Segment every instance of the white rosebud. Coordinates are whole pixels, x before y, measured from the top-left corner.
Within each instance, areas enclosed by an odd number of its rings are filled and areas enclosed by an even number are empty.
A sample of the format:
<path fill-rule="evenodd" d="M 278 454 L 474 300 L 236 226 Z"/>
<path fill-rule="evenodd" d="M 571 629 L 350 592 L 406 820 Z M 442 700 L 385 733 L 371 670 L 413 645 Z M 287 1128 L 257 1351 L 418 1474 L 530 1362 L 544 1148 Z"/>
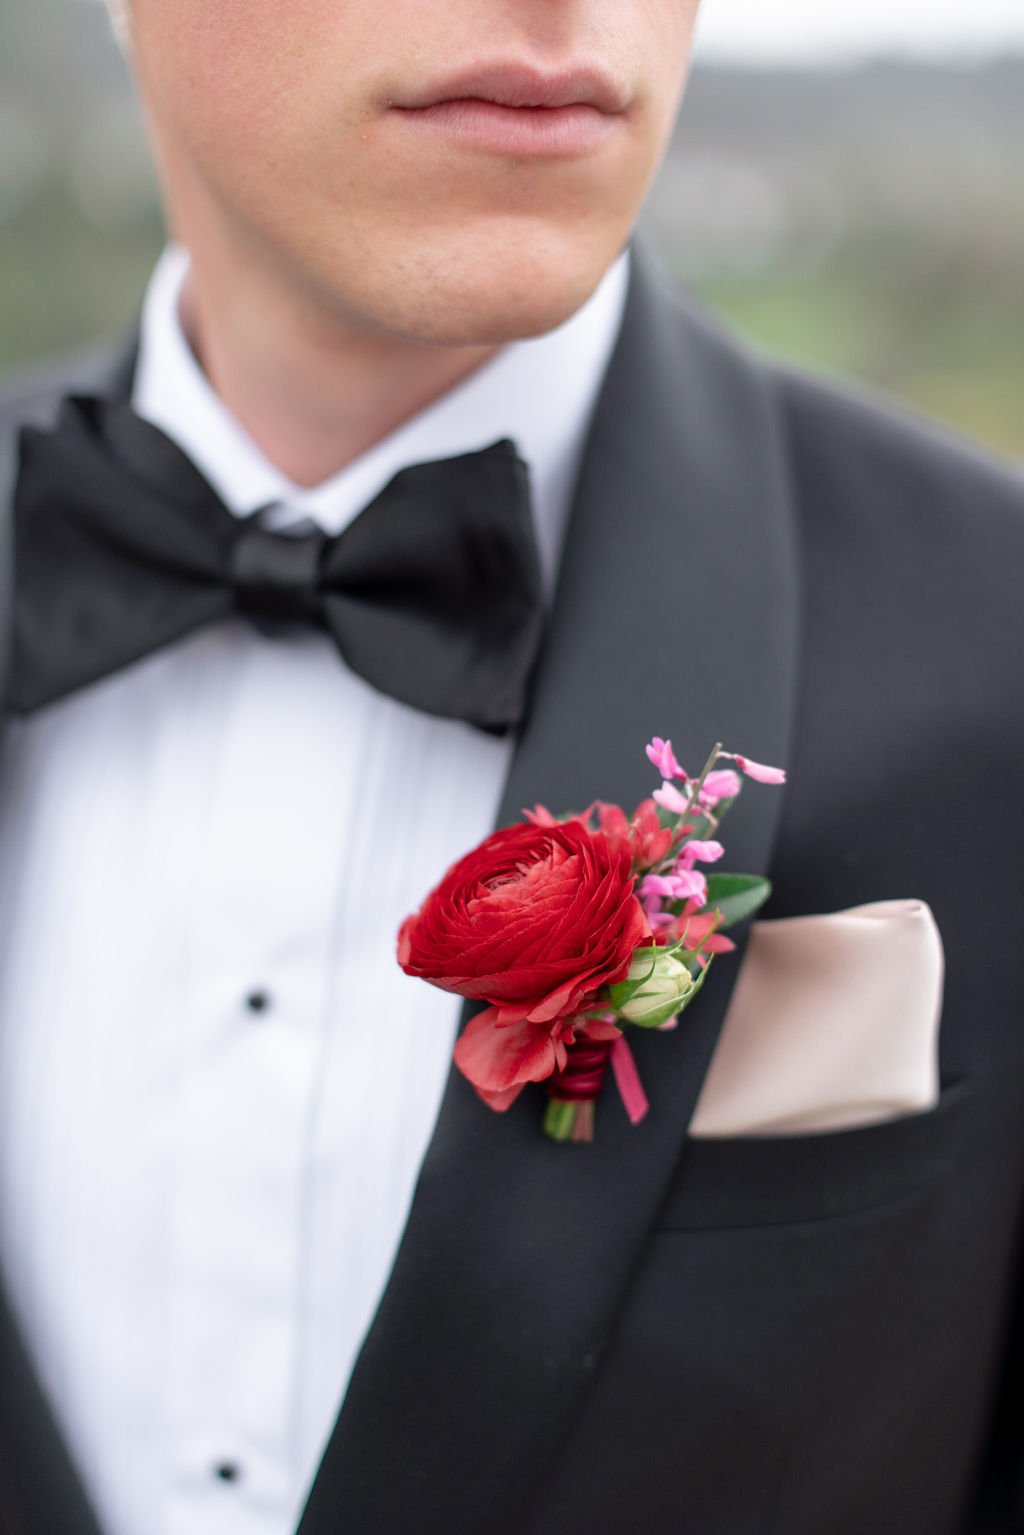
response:
<path fill-rule="evenodd" d="M 697 982 L 686 967 L 673 953 L 659 952 L 652 962 L 650 950 L 646 950 L 634 959 L 625 984 L 643 981 L 643 985 L 618 1011 L 622 1018 L 630 1023 L 644 1027 L 657 1027 L 668 1021 L 681 1011 L 696 988 Z"/>

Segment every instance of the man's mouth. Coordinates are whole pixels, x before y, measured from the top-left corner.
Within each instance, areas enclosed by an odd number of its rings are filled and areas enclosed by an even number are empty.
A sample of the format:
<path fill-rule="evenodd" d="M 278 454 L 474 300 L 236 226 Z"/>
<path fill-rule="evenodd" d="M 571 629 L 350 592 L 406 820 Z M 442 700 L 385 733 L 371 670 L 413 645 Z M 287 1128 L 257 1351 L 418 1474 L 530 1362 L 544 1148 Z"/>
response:
<path fill-rule="evenodd" d="M 625 116 L 629 103 L 627 91 L 606 72 L 590 66 L 571 66 L 552 72 L 512 62 L 497 61 L 464 69 L 389 103 L 393 109 L 414 123 L 435 129 L 470 147 L 517 156 L 532 154 L 553 156 L 582 154 L 597 147 Z"/>

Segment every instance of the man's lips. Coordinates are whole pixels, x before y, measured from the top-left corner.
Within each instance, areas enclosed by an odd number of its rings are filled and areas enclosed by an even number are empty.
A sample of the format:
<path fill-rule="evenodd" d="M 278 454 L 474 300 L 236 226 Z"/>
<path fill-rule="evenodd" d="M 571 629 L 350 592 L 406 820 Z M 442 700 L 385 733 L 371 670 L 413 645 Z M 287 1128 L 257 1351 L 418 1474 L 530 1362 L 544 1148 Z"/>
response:
<path fill-rule="evenodd" d="M 457 101 L 477 100 L 512 109 L 542 109 L 555 110 L 578 106 L 588 107 L 604 115 L 623 113 L 628 104 L 628 93 L 608 72 L 590 65 L 569 66 L 553 72 L 527 65 L 499 61 L 463 69 L 394 101 L 393 105 L 404 110 L 420 110 Z"/>
<path fill-rule="evenodd" d="M 582 154 L 599 146 L 628 107 L 628 94 L 605 71 L 583 66 L 549 72 L 516 64 L 496 63 L 463 70 L 391 102 L 390 106 L 411 121 L 433 129 L 477 149 L 502 154 L 555 156 Z"/>

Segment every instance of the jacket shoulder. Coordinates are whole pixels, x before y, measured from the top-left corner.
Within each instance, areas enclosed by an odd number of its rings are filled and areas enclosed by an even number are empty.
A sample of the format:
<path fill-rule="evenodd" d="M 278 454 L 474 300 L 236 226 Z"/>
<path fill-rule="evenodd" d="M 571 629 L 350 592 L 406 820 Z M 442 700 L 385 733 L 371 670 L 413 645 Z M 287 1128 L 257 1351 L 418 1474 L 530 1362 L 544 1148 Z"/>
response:
<path fill-rule="evenodd" d="M 1004 461 L 897 402 L 863 387 L 788 365 L 754 351 L 685 287 L 680 288 L 656 266 L 653 271 L 666 330 L 676 337 L 680 355 L 697 361 L 692 372 L 700 398 L 686 397 L 685 410 L 712 412 L 729 421 L 737 447 L 744 441 L 745 424 L 735 418 L 743 381 L 766 401 L 781 450 L 782 467 L 803 540 L 844 538 L 866 550 L 881 542 L 903 543 L 917 555 L 923 542 L 951 549 L 966 535 L 1024 557 L 1024 466 Z"/>
<path fill-rule="evenodd" d="M 797 504 L 809 537 L 818 532 L 882 541 L 897 555 L 902 548 L 917 555 L 925 545 L 939 556 L 968 540 L 977 548 L 1024 557 L 1024 468 L 1003 460 L 902 406 L 864 391 L 783 366 L 769 365 L 767 371 L 778 405 Z"/>
<path fill-rule="evenodd" d="M 12 432 L 24 424 L 42 425 L 51 420 L 61 398 L 66 394 L 110 387 L 112 382 L 130 375 L 137 343 L 135 330 L 120 339 L 83 348 L 39 363 L 0 378 L 0 432 Z"/>
<path fill-rule="evenodd" d="M 802 565 L 805 736 L 825 738 L 842 720 L 841 740 L 882 743 L 906 755 L 915 742 L 941 742 L 945 760 L 1015 760 L 1024 748 L 1024 717 L 1015 678 L 1024 647 L 1024 609 L 1019 596 L 1024 564 L 1024 473 L 907 411 L 854 391 L 783 369 L 772 369 L 773 386 L 785 436 Z M 920 768 L 923 777 L 934 769 L 929 758 Z"/>
<path fill-rule="evenodd" d="M 23 426 L 47 427 L 53 424 L 61 398 L 69 393 L 98 391 L 113 387 L 127 391 L 137 351 L 138 340 L 137 329 L 133 328 L 126 336 L 54 359 L 0 379 L 0 575 L 6 562 L 6 524 L 9 517 L 11 493 L 16 473 L 19 433 Z"/>

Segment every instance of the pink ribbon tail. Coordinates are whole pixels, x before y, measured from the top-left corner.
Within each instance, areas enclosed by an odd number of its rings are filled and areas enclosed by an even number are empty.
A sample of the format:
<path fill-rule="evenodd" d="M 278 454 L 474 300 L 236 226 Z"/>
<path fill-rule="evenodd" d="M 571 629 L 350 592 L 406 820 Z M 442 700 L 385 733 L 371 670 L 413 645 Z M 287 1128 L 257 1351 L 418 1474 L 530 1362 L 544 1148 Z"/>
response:
<path fill-rule="evenodd" d="M 632 1125 L 640 1123 L 648 1113 L 649 1103 L 643 1088 L 633 1054 L 624 1036 L 620 1036 L 613 1044 L 610 1059 L 616 1084 L 628 1117 Z"/>

